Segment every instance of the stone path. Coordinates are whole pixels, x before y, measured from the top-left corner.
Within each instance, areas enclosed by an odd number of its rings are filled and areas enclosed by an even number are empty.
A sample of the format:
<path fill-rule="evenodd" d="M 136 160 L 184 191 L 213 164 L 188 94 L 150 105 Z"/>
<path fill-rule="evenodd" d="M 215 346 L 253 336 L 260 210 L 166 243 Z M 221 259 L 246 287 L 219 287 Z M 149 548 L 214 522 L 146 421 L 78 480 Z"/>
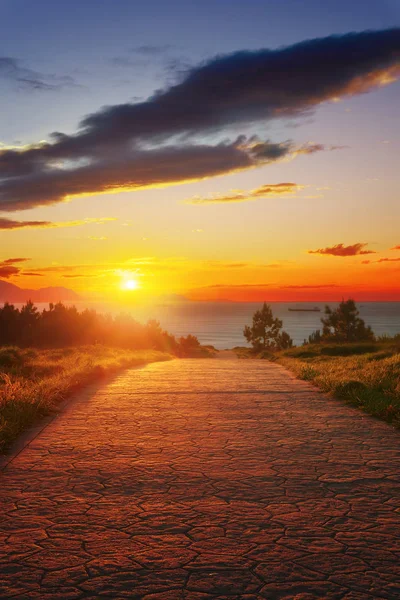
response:
<path fill-rule="evenodd" d="M 123 374 L 102 388 L 80 396 L 13 460 L 0 476 L 0 598 L 33 600 L 118 599 L 172 600 L 237 599 L 400 599 L 400 432 L 317 392 L 306 383 L 295 380 L 281 367 L 264 361 L 184 360 L 155 364 Z"/>

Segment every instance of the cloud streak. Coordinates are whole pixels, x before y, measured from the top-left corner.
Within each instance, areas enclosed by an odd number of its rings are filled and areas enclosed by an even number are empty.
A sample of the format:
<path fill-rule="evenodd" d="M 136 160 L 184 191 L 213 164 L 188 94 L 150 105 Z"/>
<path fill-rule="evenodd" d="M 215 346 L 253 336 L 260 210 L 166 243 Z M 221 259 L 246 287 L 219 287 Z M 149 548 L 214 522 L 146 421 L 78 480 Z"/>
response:
<path fill-rule="evenodd" d="M 378 264 L 383 263 L 400 262 L 400 258 L 391 258 L 383 257 L 385 258 L 381 258 L 375 261 L 368 260 L 362 261 L 362 264 Z"/>
<path fill-rule="evenodd" d="M 352 245 L 346 246 L 342 244 L 337 244 L 331 247 L 321 248 L 314 250 L 308 250 L 308 254 L 329 255 L 339 257 L 343 257 L 363 255 L 374 254 L 377 252 L 367 249 L 365 249 L 367 245 L 366 243 L 357 243 Z"/>
<path fill-rule="evenodd" d="M 81 220 L 58 222 L 44 221 L 21 221 L 5 218 L 0 218 L 0 230 L 14 230 L 32 228 L 44 229 L 59 228 L 81 226 L 91 224 L 102 224 L 109 221 L 116 221 L 116 218 L 108 217 L 103 218 L 89 218 Z"/>
<path fill-rule="evenodd" d="M 40 73 L 23 66 L 19 60 L 13 57 L 5 56 L 0 56 L 0 78 L 11 82 L 17 85 L 21 90 L 34 91 L 55 91 L 63 88 L 77 85 L 71 76 L 59 76 Z"/>
<path fill-rule="evenodd" d="M 27 228 L 46 228 L 54 226 L 50 221 L 19 221 L 6 218 L 0 218 L 0 230 L 13 230 Z"/>
<path fill-rule="evenodd" d="M 0 261 L 0 278 L 8 279 L 13 276 L 17 275 L 21 272 L 21 268 L 14 265 L 25 262 L 31 260 L 28 258 L 23 258 L 17 257 L 15 258 L 10 258 Z"/>
<path fill-rule="evenodd" d="M 88 115 L 80 123 L 77 133 L 70 135 L 53 131 L 50 142 L 41 143 L 21 150 L 9 148 L 0 151 L 0 210 L 11 211 L 59 202 L 73 197 L 157 187 L 193 181 L 246 169 L 302 154 L 310 154 L 331 148 L 316 143 L 297 149 L 289 142 L 278 143 L 241 136 L 233 140 L 226 137 L 239 127 L 250 128 L 273 119 L 290 118 L 308 114 L 321 103 L 366 92 L 394 81 L 399 74 L 400 33 L 398 29 L 371 31 L 309 40 L 287 47 L 274 50 L 241 51 L 216 57 L 185 72 L 180 82 L 155 93 L 143 102 L 114 105 Z M 211 134 L 221 140 L 210 145 L 204 141 Z M 142 49 L 142 54 L 154 54 L 154 48 Z"/>
<path fill-rule="evenodd" d="M 294 183 L 280 183 L 278 184 L 266 184 L 250 191 L 236 190 L 232 190 L 229 194 L 223 195 L 216 195 L 205 197 L 196 196 L 185 200 L 184 204 L 202 205 L 206 204 L 227 203 L 238 203 L 252 201 L 269 197 L 274 197 L 282 195 L 288 195 L 296 193 L 305 187 L 305 186 Z"/>

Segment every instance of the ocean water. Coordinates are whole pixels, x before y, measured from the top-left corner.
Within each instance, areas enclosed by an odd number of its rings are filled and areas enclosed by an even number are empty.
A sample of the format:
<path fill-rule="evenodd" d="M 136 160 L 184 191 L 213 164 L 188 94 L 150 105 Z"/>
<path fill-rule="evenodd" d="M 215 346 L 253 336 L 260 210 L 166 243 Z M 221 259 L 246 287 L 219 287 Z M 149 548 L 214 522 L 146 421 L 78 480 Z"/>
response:
<path fill-rule="evenodd" d="M 90 303 L 80 302 L 76 304 L 79 309 L 94 308 L 100 312 L 108 312 L 112 314 L 127 312 L 139 321 L 144 322 L 153 318 L 159 321 L 164 329 L 177 336 L 196 335 L 202 344 L 212 344 L 218 349 L 223 349 L 247 345 L 243 333 L 244 325 L 251 325 L 253 313 L 263 305 L 259 303 L 207 302 L 184 302 L 176 304 L 156 304 L 148 306 L 132 306 L 101 303 Z M 276 302 L 271 304 L 274 315 L 283 320 L 283 327 L 290 335 L 296 345 L 300 345 L 312 332 L 321 327 L 320 320 L 324 313 L 325 303 L 286 303 Z M 376 335 L 392 335 L 400 333 L 400 302 L 366 302 L 358 304 L 360 315 L 373 330 Z M 288 308 L 313 307 L 319 307 L 322 312 L 290 312 Z M 37 304 L 40 310 L 48 305 Z M 329 303 L 330 307 L 335 307 L 336 303 Z"/>
<path fill-rule="evenodd" d="M 253 313 L 263 305 L 259 303 L 231 303 L 189 302 L 176 305 L 155 306 L 150 309 L 137 308 L 130 311 L 140 321 L 152 318 L 159 320 L 163 328 L 178 336 L 190 334 L 196 335 L 202 344 L 213 344 L 218 350 L 246 344 L 243 334 L 244 325 L 251 325 Z M 275 317 L 279 317 L 283 322 L 283 327 L 290 335 L 296 345 L 300 345 L 312 332 L 321 327 L 320 320 L 324 313 L 325 303 L 270 303 Z M 393 335 L 400 332 L 400 302 L 387 302 L 381 303 L 367 302 L 359 305 L 360 315 L 372 328 L 376 335 Z M 290 312 L 288 308 L 299 308 L 319 307 L 322 312 Z M 336 306 L 334 302 L 328 304 L 332 307 Z"/>

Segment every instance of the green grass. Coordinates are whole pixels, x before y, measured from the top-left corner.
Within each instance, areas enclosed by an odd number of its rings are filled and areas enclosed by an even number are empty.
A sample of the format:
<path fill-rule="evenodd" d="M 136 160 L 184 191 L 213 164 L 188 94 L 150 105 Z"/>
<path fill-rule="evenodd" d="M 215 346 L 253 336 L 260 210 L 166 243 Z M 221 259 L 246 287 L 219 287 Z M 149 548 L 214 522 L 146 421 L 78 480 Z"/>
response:
<path fill-rule="evenodd" d="M 59 402 L 84 386 L 125 368 L 138 366 L 151 362 L 171 359 L 170 354 L 149 350 L 127 350 L 96 345 L 84 347 L 42 350 L 7 347 L 0 348 L 0 454 L 5 452 L 11 443 L 28 427 L 44 416 L 52 412 Z"/>
<path fill-rule="evenodd" d="M 300 378 L 311 382 L 323 390 L 374 416 L 392 423 L 400 428 L 400 346 L 398 342 L 382 342 L 359 344 L 332 344 L 310 345 L 291 349 L 276 354 L 276 360 L 292 371 Z"/>

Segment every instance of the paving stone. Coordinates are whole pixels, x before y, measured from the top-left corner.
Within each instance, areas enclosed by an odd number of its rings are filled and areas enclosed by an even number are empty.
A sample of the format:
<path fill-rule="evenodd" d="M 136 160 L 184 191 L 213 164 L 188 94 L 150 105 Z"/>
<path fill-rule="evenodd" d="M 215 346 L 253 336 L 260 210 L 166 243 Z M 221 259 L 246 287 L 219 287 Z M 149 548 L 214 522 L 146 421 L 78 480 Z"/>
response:
<path fill-rule="evenodd" d="M 391 427 L 322 394 L 306 382 L 297 380 L 280 366 L 266 361 L 208 360 L 187 359 L 155 364 L 127 371 L 106 384 L 76 397 L 0 474 L 0 600 L 97 600 L 101 599 L 188 600 L 280 600 L 364 600 L 378 598 L 397 600 L 400 596 L 400 435 Z"/>
<path fill-rule="evenodd" d="M 233 570 L 210 570 L 192 573 L 189 578 L 187 585 L 188 590 L 199 591 L 211 594 L 239 594 L 258 591 L 261 586 L 261 581 L 247 570 L 242 570 L 237 569 Z"/>

